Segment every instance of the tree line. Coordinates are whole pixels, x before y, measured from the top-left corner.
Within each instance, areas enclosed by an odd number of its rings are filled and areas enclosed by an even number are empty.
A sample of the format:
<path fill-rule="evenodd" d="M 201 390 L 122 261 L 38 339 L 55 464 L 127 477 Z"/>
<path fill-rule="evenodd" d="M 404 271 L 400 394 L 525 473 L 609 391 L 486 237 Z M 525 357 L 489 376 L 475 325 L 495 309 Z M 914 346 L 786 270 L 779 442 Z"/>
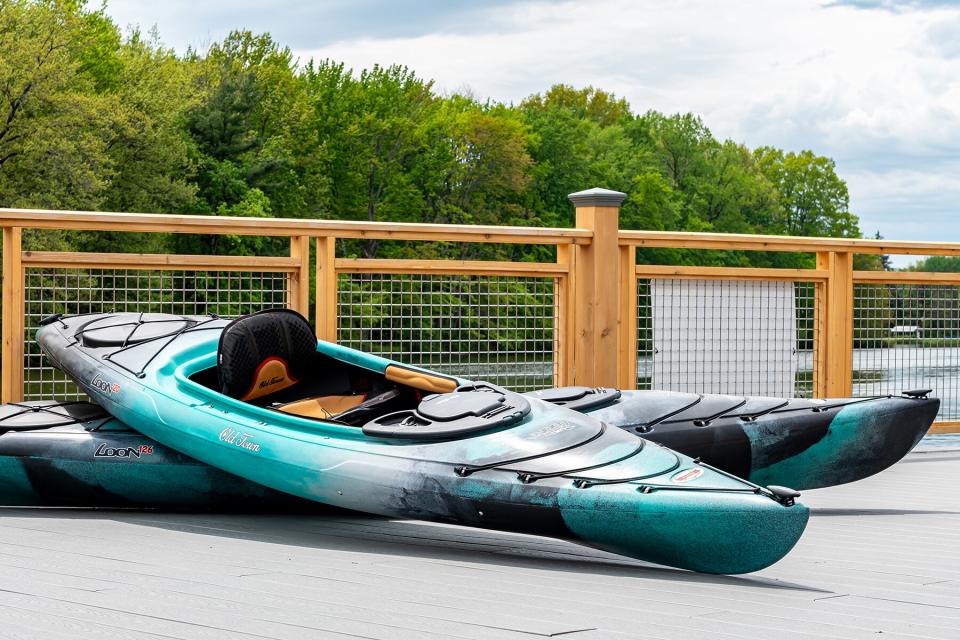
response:
<path fill-rule="evenodd" d="M 698 115 L 636 110 L 623 99 L 601 89 L 556 85 L 512 105 L 461 93 L 444 94 L 413 70 L 396 65 L 353 70 L 334 60 L 300 60 L 269 35 L 237 30 L 204 51 L 178 53 L 163 45 L 160 34 L 136 29 L 124 34 L 101 7 L 93 9 L 81 0 L 0 0 L 0 205 L 14 207 L 477 224 L 572 226 L 573 212 L 567 194 L 598 185 L 628 193 L 620 218 L 623 228 L 854 237 L 862 235 L 834 161 L 809 150 L 796 152 L 717 139 Z M 55 248 L 271 254 L 287 250 L 278 240 L 245 238 L 46 233 L 26 240 Z M 694 264 L 810 266 L 810 255 L 645 250 L 644 260 Z M 549 257 L 545 248 L 437 245 L 416 248 L 417 256 L 535 260 Z M 343 243 L 343 255 L 390 257 L 412 254 L 412 246 L 372 241 Z M 862 255 L 858 268 L 883 268 L 879 258 Z"/>

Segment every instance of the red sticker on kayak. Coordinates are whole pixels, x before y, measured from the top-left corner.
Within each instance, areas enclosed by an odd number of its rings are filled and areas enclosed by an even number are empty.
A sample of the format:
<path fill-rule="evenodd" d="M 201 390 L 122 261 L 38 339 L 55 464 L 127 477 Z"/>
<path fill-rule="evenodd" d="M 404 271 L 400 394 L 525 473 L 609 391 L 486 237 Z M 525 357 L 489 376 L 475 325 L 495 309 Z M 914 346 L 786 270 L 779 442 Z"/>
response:
<path fill-rule="evenodd" d="M 704 472 L 702 468 L 695 467 L 681 471 L 675 474 L 671 477 L 671 481 L 677 483 L 685 483 L 696 479 L 703 475 Z"/>

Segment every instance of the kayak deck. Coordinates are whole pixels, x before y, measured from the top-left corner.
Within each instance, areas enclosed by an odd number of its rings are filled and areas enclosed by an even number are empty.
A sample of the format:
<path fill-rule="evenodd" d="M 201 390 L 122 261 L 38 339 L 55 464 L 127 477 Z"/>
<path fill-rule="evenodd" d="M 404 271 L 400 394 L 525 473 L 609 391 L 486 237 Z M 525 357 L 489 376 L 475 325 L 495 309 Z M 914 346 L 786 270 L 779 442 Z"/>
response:
<path fill-rule="evenodd" d="M 0 588 L 9 590 L 0 600 L 6 633 L 33 629 L 33 636 L 69 632 L 117 637 L 123 628 L 129 637 L 144 629 L 185 638 L 235 637 L 340 637 L 337 633 L 376 638 L 492 638 L 509 640 L 565 633 L 570 637 L 644 637 L 665 638 L 774 637 L 784 640 L 818 637 L 860 638 L 882 631 L 885 636 L 956 638 L 960 600 L 960 518 L 955 488 L 960 482 L 960 452 L 914 454 L 884 473 L 855 484 L 803 494 L 813 511 L 811 527 L 792 554 L 758 574 L 731 578 L 664 569 L 547 538 L 347 514 L 338 510 L 303 516 L 183 515 L 179 514 L 15 509 L 0 511 L 0 536 L 8 546 L 0 561 Z"/>

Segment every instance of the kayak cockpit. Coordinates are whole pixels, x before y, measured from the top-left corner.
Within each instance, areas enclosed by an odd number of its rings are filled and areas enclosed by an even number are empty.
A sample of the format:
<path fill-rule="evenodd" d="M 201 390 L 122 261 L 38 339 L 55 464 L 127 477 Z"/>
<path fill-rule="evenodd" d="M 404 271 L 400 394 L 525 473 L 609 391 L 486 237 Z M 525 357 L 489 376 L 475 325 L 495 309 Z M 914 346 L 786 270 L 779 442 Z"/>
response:
<path fill-rule="evenodd" d="M 308 419 L 358 426 L 385 414 L 416 407 L 426 393 L 456 389 L 457 379 L 411 371 L 377 371 L 319 352 L 313 330 L 303 317 L 289 310 L 270 310 L 237 319 L 224 327 L 219 339 L 216 365 L 199 371 L 189 377 L 192 381 L 235 400 Z M 418 386 L 409 383 L 423 382 Z"/>
<path fill-rule="evenodd" d="M 352 361 L 345 351 L 342 357 L 319 350 L 312 328 L 302 316 L 290 310 L 270 310 L 237 319 L 223 328 L 218 345 L 216 365 L 199 371 L 190 376 L 191 381 L 237 401 L 307 419 L 358 427 L 368 436 L 395 439 L 437 439 L 455 437 L 504 426 L 518 421 L 530 411 L 529 402 L 523 397 L 491 385 L 461 386 L 457 379 L 392 363 L 381 366 L 362 366 Z"/>
<path fill-rule="evenodd" d="M 48 324 L 57 324 L 57 331 L 88 354 L 140 379 L 156 377 L 159 381 L 175 379 L 190 398 L 208 397 L 211 406 L 253 409 L 261 423 L 280 422 L 293 426 L 298 419 L 335 426 L 360 427 L 365 436 L 390 439 L 442 440 L 493 430 L 520 422 L 531 411 L 528 399 L 490 384 L 478 384 L 400 364 L 334 344 L 317 341 L 313 329 L 303 316 L 288 309 L 270 309 L 229 321 L 215 317 L 189 317 L 150 313 L 100 314 L 82 318 L 55 318 Z M 103 392 L 117 393 L 124 385 L 95 376 L 91 384 Z M 214 359 L 210 349 L 215 335 L 218 342 Z M 310 428 L 307 423 L 294 428 Z"/>

